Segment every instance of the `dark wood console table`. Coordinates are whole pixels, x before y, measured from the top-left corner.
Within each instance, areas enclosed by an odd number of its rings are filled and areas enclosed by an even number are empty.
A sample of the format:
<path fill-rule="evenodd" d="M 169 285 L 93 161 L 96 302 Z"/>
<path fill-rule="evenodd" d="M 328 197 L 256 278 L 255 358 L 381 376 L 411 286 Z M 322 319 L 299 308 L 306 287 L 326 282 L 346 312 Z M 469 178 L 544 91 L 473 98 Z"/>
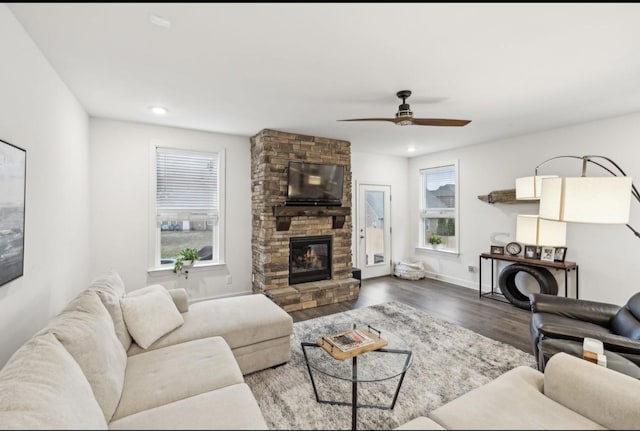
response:
<path fill-rule="evenodd" d="M 550 268 L 557 270 L 563 270 L 565 277 L 565 297 L 568 297 L 568 272 L 575 270 L 575 298 L 579 299 L 579 287 L 578 264 L 574 262 L 555 262 L 543 261 L 539 259 L 525 258 L 517 256 L 505 255 L 486 253 L 482 253 L 479 257 L 479 298 L 486 297 L 491 299 L 502 300 L 503 295 L 495 289 L 495 276 L 494 269 L 496 265 L 496 261 L 506 261 L 531 266 Z M 482 293 L 482 266 L 483 260 L 491 260 L 491 291 Z M 504 302 L 509 302 L 505 300 Z"/>

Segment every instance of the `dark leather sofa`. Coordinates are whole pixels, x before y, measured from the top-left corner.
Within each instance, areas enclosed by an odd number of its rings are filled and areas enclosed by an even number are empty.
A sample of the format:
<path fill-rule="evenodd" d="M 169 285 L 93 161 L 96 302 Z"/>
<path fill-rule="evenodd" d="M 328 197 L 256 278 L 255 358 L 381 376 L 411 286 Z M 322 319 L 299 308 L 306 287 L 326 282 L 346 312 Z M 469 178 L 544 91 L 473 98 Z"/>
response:
<path fill-rule="evenodd" d="M 611 304 L 538 293 L 529 294 L 532 312 L 530 326 L 531 339 L 536 360 L 540 364 L 540 353 L 538 348 L 540 341 L 544 338 L 557 338 L 577 341 L 581 341 L 586 337 L 594 338 L 602 341 L 605 350 L 619 354 L 640 366 L 640 292 L 633 295 L 623 307 Z"/>

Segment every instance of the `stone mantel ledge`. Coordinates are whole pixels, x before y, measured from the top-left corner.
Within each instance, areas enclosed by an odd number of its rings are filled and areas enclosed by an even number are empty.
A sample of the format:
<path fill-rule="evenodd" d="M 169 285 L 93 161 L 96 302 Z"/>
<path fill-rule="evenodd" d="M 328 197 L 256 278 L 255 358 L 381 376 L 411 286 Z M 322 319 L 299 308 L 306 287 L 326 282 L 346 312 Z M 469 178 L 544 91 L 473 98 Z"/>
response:
<path fill-rule="evenodd" d="M 297 206 L 277 205 L 273 207 L 273 213 L 276 218 L 276 227 L 278 231 L 284 231 L 289 230 L 291 222 L 291 217 L 320 217 L 327 216 L 332 217 L 332 229 L 339 229 L 343 227 L 347 216 L 351 215 L 351 207 L 325 206 Z"/>

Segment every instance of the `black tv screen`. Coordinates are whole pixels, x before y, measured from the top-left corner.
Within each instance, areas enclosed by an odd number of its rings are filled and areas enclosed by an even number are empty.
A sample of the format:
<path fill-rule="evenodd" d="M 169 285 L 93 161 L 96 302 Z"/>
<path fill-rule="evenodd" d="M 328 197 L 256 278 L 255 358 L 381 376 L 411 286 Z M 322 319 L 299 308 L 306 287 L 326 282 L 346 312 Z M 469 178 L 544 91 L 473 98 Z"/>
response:
<path fill-rule="evenodd" d="M 343 166 L 331 164 L 321 164 L 289 161 L 288 178 L 287 204 L 310 205 L 334 205 L 338 206 L 342 205 L 344 170 Z"/>

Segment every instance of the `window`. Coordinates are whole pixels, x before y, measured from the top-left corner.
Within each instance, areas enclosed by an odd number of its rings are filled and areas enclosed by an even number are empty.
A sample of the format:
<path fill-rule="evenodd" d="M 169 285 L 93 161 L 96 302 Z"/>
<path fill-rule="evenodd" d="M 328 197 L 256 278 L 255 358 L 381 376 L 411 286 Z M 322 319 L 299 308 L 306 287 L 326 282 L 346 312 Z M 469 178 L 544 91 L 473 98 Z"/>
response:
<path fill-rule="evenodd" d="M 221 168 L 221 158 L 219 153 L 211 152 L 201 152 L 155 147 L 155 192 L 156 226 L 155 267 L 172 265 L 180 250 L 184 248 L 196 248 L 200 259 L 206 263 L 219 263 L 222 258 L 220 234 L 221 194 L 220 178 Z"/>
<path fill-rule="evenodd" d="M 459 244 L 458 221 L 458 188 L 457 173 L 458 169 L 457 163 L 423 169 L 420 172 L 421 209 L 420 232 L 420 247 L 430 248 L 428 239 L 432 234 L 441 238 L 442 242 L 438 250 L 449 252 L 458 252 Z"/>

